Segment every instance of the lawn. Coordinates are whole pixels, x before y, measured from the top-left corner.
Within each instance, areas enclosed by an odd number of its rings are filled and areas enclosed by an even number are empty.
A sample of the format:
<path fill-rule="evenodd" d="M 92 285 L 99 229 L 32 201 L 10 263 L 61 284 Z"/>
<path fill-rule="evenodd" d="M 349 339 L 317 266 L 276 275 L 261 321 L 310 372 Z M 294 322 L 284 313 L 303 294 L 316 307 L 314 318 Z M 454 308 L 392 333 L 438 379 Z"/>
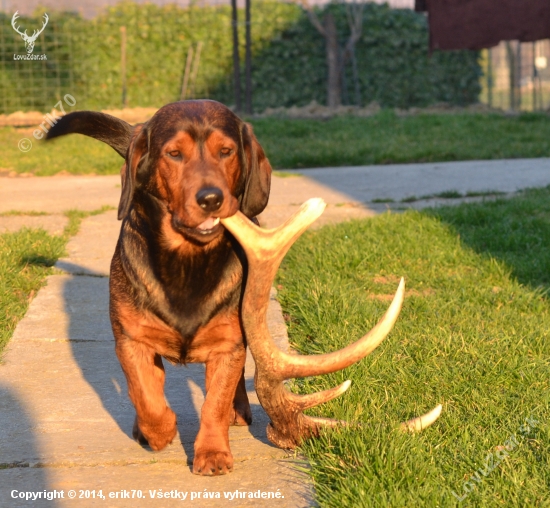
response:
<path fill-rule="evenodd" d="M 347 394 L 310 412 L 317 415 L 332 416 L 363 424 L 359 427 L 325 433 L 321 439 L 308 441 L 301 447 L 309 462 L 318 503 L 323 506 L 373 507 L 448 506 L 550 506 L 550 409 L 549 405 L 550 319 L 550 188 L 528 191 L 513 199 L 398 214 L 385 214 L 369 220 L 351 222 L 305 234 L 289 252 L 278 275 L 279 297 L 288 320 L 291 343 L 302 353 L 324 352 L 341 348 L 367 331 L 384 312 L 401 276 L 405 276 L 408 296 L 393 332 L 371 356 L 342 373 L 294 382 L 295 389 L 304 393 L 333 386 L 349 378 L 354 382 Z M 269 152 L 282 158 L 301 152 L 300 161 L 314 161 L 324 144 L 335 152 L 372 142 L 370 154 L 392 153 L 394 159 L 430 148 L 428 159 L 522 157 L 549 155 L 550 125 L 547 117 L 532 115 L 509 118 L 493 116 L 416 117 L 400 119 L 384 113 L 371 119 L 337 119 L 327 122 L 256 121 L 256 133 Z M 5 344 L 32 297 L 62 252 L 68 236 L 75 233 L 82 214 L 73 213 L 71 223 L 63 237 L 50 237 L 39 230 L 0 235 L 0 348 Z M 15 145 L 2 155 L 1 167 L 30 155 L 38 168 L 53 165 L 55 172 L 118 171 L 121 159 L 105 145 L 77 135 L 56 141 L 58 147 L 38 146 L 25 155 L 17 152 L 18 131 L 3 129 L 0 136 L 8 136 Z M 417 436 L 399 433 L 398 423 L 425 412 L 442 402 L 444 412 L 437 423 Z M 310 134 L 298 137 L 300 125 Z M 16 170 L 33 171 L 33 163 Z M 355 163 L 352 158 L 341 158 L 340 163 Z M 40 164 L 42 155 L 50 158 L 48 164 Z M 292 167 L 283 162 L 277 167 Z"/>
<path fill-rule="evenodd" d="M 256 134 L 275 169 L 283 169 L 353 165 L 511 158 L 550 157 L 550 115 L 527 113 L 514 117 L 492 114 L 422 115 L 399 118 L 388 109 L 372 117 L 340 117 L 325 121 L 269 118 L 251 120 Z M 69 136 L 47 143 L 36 141 L 32 136 L 32 129 L 1 128 L 0 143 L 4 148 L 0 158 L 0 171 L 26 172 L 44 176 L 64 171 L 75 174 L 118 174 L 122 160 L 114 151 L 102 143 L 80 135 Z M 19 150 L 18 143 L 21 138 L 29 138 L 34 146 L 25 154 Z"/>
<path fill-rule="evenodd" d="M 311 411 L 315 415 L 330 416 L 360 423 L 362 427 L 326 432 L 321 439 L 307 441 L 301 449 L 308 459 L 318 501 L 321 506 L 372 507 L 448 506 L 513 507 L 550 506 L 550 409 L 549 405 L 550 307 L 547 296 L 550 285 L 550 188 L 529 191 L 513 199 L 399 214 L 386 214 L 373 219 L 329 226 L 303 236 L 287 255 L 278 276 L 279 297 L 288 320 L 291 342 L 302 354 L 334 351 L 358 338 L 381 317 L 402 275 L 407 281 L 407 297 L 397 324 L 385 342 L 366 359 L 342 372 L 318 378 L 296 380 L 293 387 L 302 393 L 325 389 L 351 378 L 353 386 L 343 396 Z M 397 430 L 398 423 L 425 412 L 442 402 L 443 412 L 439 421 L 418 435 L 406 435 Z"/>
<path fill-rule="evenodd" d="M 65 246 L 69 238 L 78 232 L 81 220 L 90 215 L 94 215 L 105 212 L 110 207 L 105 207 L 91 212 L 84 212 L 73 210 L 66 212 L 69 222 L 62 236 L 53 236 L 40 229 L 23 229 L 14 233 L 0 233 L 0 360 L 2 352 L 10 339 L 18 322 L 25 314 L 32 299 L 43 285 L 46 277 L 54 273 L 53 267 L 57 260 L 65 254 Z M 1 215 L 22 214 L 19 212 L 8 212 Z"/>
<path fill-rule="evenodd" d="M 0 234 L 0 304 L 0 354 L 12 335 L 16 325 L 24 315 L 30 302 L 36 293 L 43 285 L 45 277 L 53 272 L 53 266 L 59 257 L 63 255 L 66 242 L 66 238 L 59 236 L 51 236 L 42 230 L 34 230 L 24 229 L 14 233 L 6 233 Z"/>

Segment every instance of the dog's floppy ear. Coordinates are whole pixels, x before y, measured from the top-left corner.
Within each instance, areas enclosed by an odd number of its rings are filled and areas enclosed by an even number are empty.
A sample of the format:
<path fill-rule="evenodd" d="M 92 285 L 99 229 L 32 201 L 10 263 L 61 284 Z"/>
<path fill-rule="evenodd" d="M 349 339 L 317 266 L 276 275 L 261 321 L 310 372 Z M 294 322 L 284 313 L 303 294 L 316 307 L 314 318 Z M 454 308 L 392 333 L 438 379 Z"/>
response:
<path fill-rule="evenodd" d="M 263 149 L 256 139 L 251 124 L 245 123 L 242 129 L 242 136 L 246 158 L 246 172 L 244 192 L 242 196 L 240 210 L 247 216 L 251 218 L 257 216 L 263 211 L 267 204 L 269 196 L 272 169 Z"/>
<path fill-rule="evenodd" d="M 45 139 L 49 140 L 64 135 L 73 133 L 77 133 L 86 135 L 101 141 L 109 145 L 121 156 L 125 158 L 133 131 L 133 128 L 131 125 L 115 117 L 103 113 L 88 111 L 77 111 L 63 116 L 48 132 Z"/>
<path fill-rule="evenodd" d="M 147 131 L 144 127 L 144 123 L 135 126 L 126 155 L 126 161 L 121 170 L 121 184 L 122 190 L 118 210 L 118 219 L 121 220 L 126 216 L 130 208 L 136 187 L 138 168 L 141 163 L 146 163 L 145 159 L 148 152 L 148 140 Z"/>

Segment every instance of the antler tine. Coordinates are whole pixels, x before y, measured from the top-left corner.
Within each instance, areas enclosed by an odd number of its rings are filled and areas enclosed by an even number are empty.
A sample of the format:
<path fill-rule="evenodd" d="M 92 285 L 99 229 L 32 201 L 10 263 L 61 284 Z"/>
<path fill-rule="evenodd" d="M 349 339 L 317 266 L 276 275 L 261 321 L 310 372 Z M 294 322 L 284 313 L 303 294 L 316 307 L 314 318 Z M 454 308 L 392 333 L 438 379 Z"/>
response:
<path fill-rule="evenodd" d="M 429 412 L 423 415 L 409 420 L 401 424 L 401 430 L 411 432 L 419 432 L 424 429 L 428 427 L 434 423 L 440 415 L 442 410 L 442 405 L 440 404 L 433 409 Z"/>
<path fill-rule="evenodd" d="M 380 344 L 391 330 L 400 312 L 404 297 L 405 285 L 402 278 L 390 307 L 376 326 L 361 339 L 341 350 L 332 353 L 308 356 L 286 354 L 278 349 L 271 339 L 267 325 L 267 311 L 270 289 L 281 261 L 292 244 L 323 211 L 326 206 L 322 199 L 313 198 L 304 203 L 299 211 L 278 228 L 264 231 L 256 226 L 240 212 L 229 218 L 221 219 L 222 224 L 234 235 L 245 251 L 248 259 L 248 274 L 242 304 L 242 319 L 247 341 L 256 364 L 255 386 L 259 401 L 271 420 L 267 430 L 267 436 L 272 443 L 283 448 L 295 448 L 304 439 L 311 436 L 317 436 L 321 427 L 347 424 L 337 420 L 307 417 L 301 411 L 337 397 L 347 390 L 352 382 L 347 381 L 334 388 L 309 395 L 295 395 L 284 387 L 283 381 L 290 378 L 303 377 L 328 373 L 340 370 L 356 362 L 370 353 Z M 423 428 L 435 421 L 432 412 L 418 420 L 414 419 L 404 424 L 409 429 Z"/>
<path fill-rule="evenodd" d="M 12 26 L 16 32 L 22 36 L 27 36 L 26 29 L 24 33 L 20 31 L 19 27 L 17 26 L 16 25 L 16 20 L 19 19 L 19 15 L 18 11 L 16 11 L 12 18 Z"/>
<path fill-rule="evenodd" d="M 37 36 L 41 34 L 47 25 L 49 19 L 47 13 L 44 13 L 44 20 L 41 29 L 35 29 L 31 38 L 37 38 Z"/>
<path fill-rule="evenodd" d="M 368 355 L 381 343 L 391 330 L 399 314 L 404 297 L 405 284 L 402 278 L 392 303 L 383 317 L 372 330 L 359 340 L 343 349 L 331 353 L 316 355 L 290 355 L 280 351 L 271 341 L 261 338 L 269 336 L 265 313 L 267 308 L 269 291 L 277 269 L 284 255 L 299 236 L 322 212 L 325 206 L 321 199 L 311 199 L 305 203 L 297 213 L 276 229 L 263 230 L 255 225 L 239 212 L 232 217 L 222 220 L 223 224 L 241 243 L 249 261 L 249 281 L 254 280 L 254 284 L 247 282 L 247 292 L 253 311 L 249 314 L 243 312 L 243 321 L 252 321 L 247 328 L 247 340 L 253 353 L 255 348 L 259 354 L 269 360 L 271 372 L 284 379 L 325 374 L 340 370 L 354 363 Z"/>
<path fill-rule="evenodd" d="M 49 20 L 47 13 L 44 13 L 44 19 L 42 28 L 39 30 L 37 35 L 41 33 L 45 28 Z"/>
<path fill-rule="evenodd" d="M 312 198 L 305 202 L 296 213 L 275 229 L 262 229 L 250 221 L 245 215 L 240 212 L 231 217 L 222 220 L 223 224 L 237 239 L 245 251 L 249 260 L 253 259 L 259 262 L 277 259 L 281 260 L 294 242 L 324 211 L 326 204 L 321 198 Z"/>
<path fill-rule="evenodd" d="M 316 406 L 329 401 L 341 395 L 351 386 L 351 380 L 346 380 L 345 382 L 333 388 L 310 394 L 300 395 L 287 391 L 286 394 L 287 399 L 296 404 L 296 406 L 303 410 Z"/>
<path fill-rule="evenodd" d="M 360 339 L 344 348 L 331 353 L 315 355 L 284 355 L 287 360 L 287 364 L 284 373 L 285 378 L 305 377 L 331 373 L 345 368 L 355 363 L 370 354 L 388 335 L 396 321 L 400 312 L 404 298 L 405 290 L 405 282 L 402 278 L 392 302 L 385 314 L 371 330 Z"/>

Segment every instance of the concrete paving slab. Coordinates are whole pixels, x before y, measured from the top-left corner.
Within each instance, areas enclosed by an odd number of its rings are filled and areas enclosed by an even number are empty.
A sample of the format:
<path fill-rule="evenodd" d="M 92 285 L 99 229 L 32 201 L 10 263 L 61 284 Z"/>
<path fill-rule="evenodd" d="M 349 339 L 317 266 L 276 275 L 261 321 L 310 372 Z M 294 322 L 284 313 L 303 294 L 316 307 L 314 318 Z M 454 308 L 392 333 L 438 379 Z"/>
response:
<path fill-rule="evenodd" d="M 462 193 L 493 191 L 512 193 L 524 188 L 550 185 L 550 158 L 528 159 L 475 161 L 417 164 L 406 164 L 290 170 L 285 172 L 300 176 L 290 177 L 273 176 L 269 206 L 260 218 L 266 227 L 272 227 L 288 216 L 310 197 L 322 197 L 328 204 L 326 212 L 314 227 L 347 219 L 369 217 L 396 206 L 419 208 L 444 204 L 454 204 L 465 201 L 479 201 L 480 197 L 461 200 L 429 199 L 411 203 L 399 203 L 402 199 L 436 194 L 454 189 Z M 120 193 L 119 175 L 107 176 L 79 176 L 20 178 L 0 178 L 0 212 L 12 210 L 60 213 L 69 209 L 94 210 L 106 205 L 117 207 Z M 86 269 L 83 273 L 94 274 L 96 270 L 105 274 L 105 267 L 100 267 L 83 264 Z M 390 205 L 372 202 L 381 199 L 391 199 L 398 203 Z M 70 267 L 64 266 L 70 272 Z"/>
<path fill-rule="evenodd" d="M 237 468 L 229 475 L 213 478 L 190 475 L 185 465 L 161 463 L 131 464 L 123 466 L 109 466 L 58 468 L 16 468 L 3 471 L 0 477 L 4 480 L 0 485 L 0 500 L 9 499 L 9 508 L 16 508 L 32 506 L 40 508 L 84 506 L 88 507 L 119 508 L 150 507 L 161 508 L 191 505 L 212 508 L 231 506 L 238 507 L 257 507 L 301 508 L 315 505 L 308 485 L 303 483 L 301 475 L 296 473 L 294 458 L 284 460 L 252 459 L 248 464 L 254 475 L 247 470 Z M 31 484 L 34 491 L 63 491 L 65 498 L 52 501 L 37 500 L 31 503 L 11 496 L 31 490 Z M 279 493 L 280 497 L 270 499 L 258 497 L 263 491 L 266 496 Z M 77 495 L 75 499 L 68 498 L 71 489 Z M 220 497 L 204 498 L 205 494 Z M 173 497 L 161 499 L 162 494 Z M 100 490 L 105 499 L 99 498 Z M 236 490 L 235 483 L 240 486 Z"/>
<path fill-rule="evenodd" d="M 529 187 L 542 187 L 550 184 L 550 158 L 528 159 L 469 161 L 414 164 L 400 164 L 310 169 L 287 172 L 302 174 L 303 178 L 286 178 L 284 195 L 273 194 L 270 204 L 274 205 L 298 201 L 306 192 L 321 192 L 325 189 L 330 189 L 331 193 L 321 197 L 333 204 L 346 195 L 350 201 L 365 203 L 377 199 L 393 199 L 397 201 L 412 196 L 430 195 L 450 190 L 456 190 L 463 193 L 470 191 L 499 191 L 509 193 Z"/>
<path fill-rule="evenodd" d="M 264 435 L 268 419 L 258 402 L 253 385 L 254 364 L 250 354 L 247 359 L 246 380 L 254 421 L 250 427 L 235 427 L 230 429 L 231 448 L 235 459 L 235 472 L 219 483 L 207 483 L 190 472 L 193 455 L 193 445 L 199 424 L 200 409 L 204 400 L 204 369 L 202 365 L 176 366 L 166 365 L 166 398 L 178 416 L 178 434 L 172 444 L 161 452 L 153 452 L 135 442 L 130 435 L 135 413 L 126 393 L 126 382 L 114 352 L 114 343 L 108 319 L 108 277 L 53 275 L 33 301 L 24 319 L 20 322 L 8 347 L 0 372 L 0 505 L 11 496 L 11 490 L 49 490 L 76 485 L 83 489 L 106 488 L 117 492 L 126 484 L 131 491 L 145 484 L 153 488 L 189 490 L 207 488 L 221 493 L 243 489 L 284 491 L 286 501 L 276 500 L 279 506 L 309 506 L 310 488 L 304 474 L 293 471 L 289 478 L 290 465 L 281 463 L 288 455 L 270 444 Z M 273 290 L 268 318 L 271 333 L 282 348 L 288 343 L 284 322 Z M 89 500 L 55 501 L 55 506 L 93 506 Z M 228 501 L 195 499 L 196 506 L 220 506 Z M 103 506 L 134 506 L 130 500 L 112 500 Z M 159 470 L 157 484 L 146 472 L 151 463 Z M 257 499 L 241 499 L 239 506 L 257 506 Z M 155 501 L 155 505 L 169 506 L 182 501 Z"/>
<path fill-rule="evenodd" d="M 11 491 L 78 490 L 103 490 L 107 493 L 138 489 L 171 491 L 204 492 L 267 491 L 279 488 L 285 499 L 266 500 L 264 506 L 312 506 L 312 489 L 305 476 L 285 461 L 286 454 L 270 445 L 265 438 L 266 417 L 253 391 L 253 361 L 247 358 L 246 376 L 255 422 L 250 428 L 231 428 L 231 445 L 236 461 L 235 472 L 224 477 L 202 478 L 191 474 L 189 465 L 193 455 L 193 441 L 198 429 L 200 408 L 204 399 L 204 371 L 199 364 L 187 368 L 167 366 L 166 397 L 178 415 L 178 436 L 170 447 L 156 454 L 136 444 L 130 436 L 134 413 L 127 396 L 125 380 L 113 350 L 114 344 L 108 318 L 108 269 L 120 225 L 114 211 L 84 220 L 81 231 L 69 244 L 69 256 L 57 265 L 69 274 L 48 277 L 48 285 L 37 294 L 25 318 L 19 323 L 0 369 L 0 506 L 28 506 L 27 502 L 11 496 Z M 329 203 L 323 220 L 332 222 L 374 214 L 373 198 L 400 199 L 445 191 L 494 190 L 511 193 L 524 187 L 550 185 L 550 158 L 521 161 L 499 161 L 306 170 L 307 177 L 287 178 L 274 177 L 269 207 L 261 218 L 268 228 L 279 224 L 310 197 L 320 196 Z M 0 178 L 0 210 L 32 210 L 58 213 L 72 207 L 91 211 L 105 205 L 117 206 L 120 192 L 118 177 Z M 91 500 L 67 499 L 33 502 L 34 506 L 140 506 L 135 499 Z M 268 317 L 272 334 L 287 346 L 286 327 L 273 294 Z M 139 501 L 144 506 L 173 506 L 182 500 L 160 499 Z M 196 506 L 226 506 L 226 499 L 193 499 Z M 239 498 L 229 502 L 237 506 L 262 506 L 263 500 Z"/>
<path fill-rule="evenodd" d="M 63 215 L 57 214 L 51 215 L 41 215 L 37 216 L 23 215 L 16 215 L 0 216 L 0 234 L 6 232 L 14 232 L 19 230 L 24 227 L 34 229 L 43 229 L 52 235 L 61 235 L 68 223 L 68 218 Z"/>
<path fill-rule="evenodd" d="M 113 341 L 109 317 L 108 302 L 109 304 L 108 279 L 99 277 L 75 277 L 67 276 L 51 276 L 47 278 L 47 286 L 36 295 L 24 319 L 20 321 L 15 330 L 11 345 L 39 340 L 44 341 Z"/>
<path fill-rule="evenodd" d="M 348 202 L 340 205 L 328 204 L 323 213 L 312 225 L 309 229 L 314 230 L 328 224 L 335 224 L 344 221 L 355 219 L 369 218 L 377 215 L 377 212 L 369 207 L 352 202 Z M 258 218 L 261 226 L 268 229 L 277 227 L 281 224 L 293 214 L 299 210 L 300 205 L 269 205 Z M 309 197 L 317 197 L 322 193 L 318 192 L 314 196 L 313 194 Z M 310 199 L 305 197 L 304 201 Z"/>
<path fill-rule="evenodd" d="M 416 164 L 404 164 L 288 170 L 287 173 L 303 175 L 299 177 L 273 177 L 269 206 L 297 206 L 310 197 L 322 197 L 330 206 L 345 203 L 368 203 L 375 199 L 393 199 L 397 201 L 414 195 L 418 197 L 450 190 L 457 190 L 461 192 L 494 190 L 509 193 L 528 187 L 537 187 L 550 185 L 550 158 L 471 161 Z M 118 175 L 106 176 L 85 176 L 18 178 L 0 178 L 0 212 L 11 210 L 32 210 L 59 213 L 71 208 L 94 210 L 106 204 L 117 208 L 120 192 L 120 180 Z"/>
<path fill-rule="evenodd" d="M 90 211 L 98 209 L 105 205 L 117 207 L 120 196 L 120 178 L 117 174 L 107 176 L 74 176 L 19 178 L 0 178 L 0 212 L 13 211 L 42 211 L 50 213 L 62 213 L 71 209 Z"/>
<path fill-rule="evenodd" d="M 55 266 L 65 272 L 80 275 L 90 275 L 109 276 L 110 264 L 120 232 L 121 222 L 117 220 L 117 210 L 112 210 L 105 213 L 89 217 L 82 222 L 78 235 L 70 239 L 66 248 L 69 257 L 59 259 Z"/>

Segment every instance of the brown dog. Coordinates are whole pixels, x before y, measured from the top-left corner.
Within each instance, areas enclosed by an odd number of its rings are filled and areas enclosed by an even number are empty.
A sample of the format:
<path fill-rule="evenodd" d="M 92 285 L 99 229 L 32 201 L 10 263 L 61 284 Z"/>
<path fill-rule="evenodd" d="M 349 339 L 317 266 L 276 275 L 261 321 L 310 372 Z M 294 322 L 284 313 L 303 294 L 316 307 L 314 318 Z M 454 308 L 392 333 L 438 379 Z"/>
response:
<path fill-rule="evenodd" d="M 161 356 L 174 363 L 200 362 L 206 364 L 206 398 L 202 408 L 200 427 L 195 443 L 193 473 L 205 475 L 223 474 L 231 471 L 233 464 L 228 435 L 228 426 L 251 424 L 251 413 L 244 382 L 246 348 L 240 317 L 241 288 L 245 258 L 238 244 L 218 221 L 240 210 L 252 219 L 265 208 L 269 195 L 271 167 L 251 128 L 220 103 L 205 100 L 176 102 L 163 107 L 146 123 L 134 127 L 109 115 L 92 112 L 74 112 L 62 118 L 49 132 L 48 139 L 71 133 L 80 133 L 104 141 L 127 160 L 121 170 L 122 192 L 118 214 L 123 221 L 120 236 L 111 265 L 110 290 L 110 315 L 116 343 L 116 352 L 128 383 L 129 394 L 137 413 L 132 435 L 155 450 L 161 450 L 172 441 L 177 431 L 175 414 L 166 404 L 163 391 L 165 374 Z"/>

